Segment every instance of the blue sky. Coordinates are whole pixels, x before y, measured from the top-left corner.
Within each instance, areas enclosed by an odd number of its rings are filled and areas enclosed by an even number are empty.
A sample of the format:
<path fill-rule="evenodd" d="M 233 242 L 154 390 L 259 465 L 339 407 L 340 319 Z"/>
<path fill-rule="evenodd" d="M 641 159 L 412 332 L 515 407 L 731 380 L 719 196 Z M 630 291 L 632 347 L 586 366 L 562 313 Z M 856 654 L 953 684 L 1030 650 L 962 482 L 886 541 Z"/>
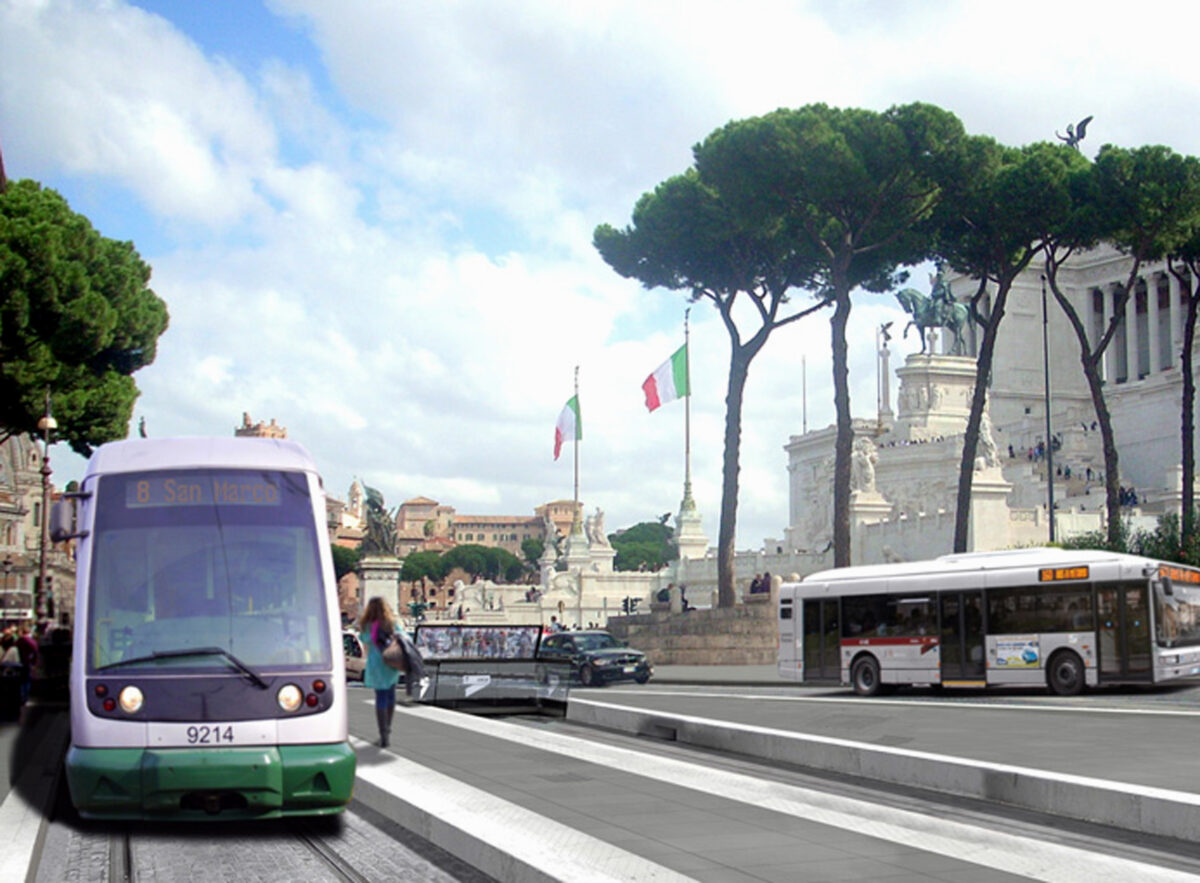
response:
<path fill-rule="evenodd" d="M 875 108 L 921 99 L 955 111 L 969 129 L 1015 145 L 1048 138 L 1082 116 L 1095 115 L 1086 145 L 1159 143 L 1200 154 L 1199 75 L 1186 50 L 1164 51 L 1161 21 L 1187 34 L 1200 17 L 1189 5 L 1143 2 L 1136 17 L 1117 3 L 795 2 L 553 2 L 542 0 L 415 3 L 208 0 L 204 3 L 103 0 L 0 0 L 0 143 L 9 177 L 31 177 L 59 190 L 106 235 L 136 242 L 172 315 L 155 364 L 135 375 L 142 393 L 135 413 L 154 435 L 230 434 L 245 410 L 256 420 L 274 418 L 314 453 L 332 493 L 343 495 L 354 475 L 383 491 L 390 505 L 423 494 L 470 514 L 522 513 L 571 493 L 570 459 L 551 460 L 554 421 L 580 364 L 584 422 L 581 495 L 614 529 L 678 508 L 682 482 L 682 407 L 645 413 L 639 384 L 680 343 L 684 296 L 643 290 L 607 269 L 590 245 L 596 223 L 626 224 L 637 196 L 689 165 L 691 146 L 729 120 L 812 102 Z M 743 428 L 738 547 L 752 549 L 787 526 L 786 442 L 801 427 L 800 361 L 807 358 L 808 426 L 832 423 L 827 318 L 815 317 L 781 331 L 750 369 Z M 715 311 L 699 303 L 693 311 L 693 480 L 708 534 L 715 543 L 728 341 Z M 900 315 L 890 298 L 862 297 L 850 320 L 852 404 L 856 416 L 874 416 L 874 327 Z M 56 479 L 78 477 L 83 462 L 57 452 Z"/>

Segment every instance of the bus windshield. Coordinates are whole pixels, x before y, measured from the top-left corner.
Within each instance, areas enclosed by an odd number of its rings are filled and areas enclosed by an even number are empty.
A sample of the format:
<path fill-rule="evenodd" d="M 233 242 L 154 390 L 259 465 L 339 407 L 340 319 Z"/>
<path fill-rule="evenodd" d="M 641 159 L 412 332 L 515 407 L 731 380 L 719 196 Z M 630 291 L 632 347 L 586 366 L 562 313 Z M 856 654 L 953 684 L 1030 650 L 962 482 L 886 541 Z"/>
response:
<path fill-rule="evenodd" d="M 329 667 L 331 660 L 315 520 L 305 475 L 299 472 L 226 470 L 176 470 L 102 476 L 98 481 L 90 574 L 88 664 L 90 672 L 113 666 L 230 671 L 227 654 L 255 671 Z"/>
<path fill-rule="evenodd" d="M 1158 644 L 1163 647 L 1179 647 L 1200 645 L 1200 587 L 1187 585 L 1176 582 L 1171 586 L 1172 592 L 1169 596 L 1160 584 L 1154 594 L 1156 602 L 1156 627 Z"/>

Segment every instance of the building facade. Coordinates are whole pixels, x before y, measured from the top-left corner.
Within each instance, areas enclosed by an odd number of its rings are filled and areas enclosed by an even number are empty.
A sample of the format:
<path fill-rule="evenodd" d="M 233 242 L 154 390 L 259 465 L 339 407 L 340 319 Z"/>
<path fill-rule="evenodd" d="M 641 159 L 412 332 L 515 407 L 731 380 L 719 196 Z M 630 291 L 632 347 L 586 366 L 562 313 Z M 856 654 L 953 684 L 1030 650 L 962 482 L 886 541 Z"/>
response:
<path fill-rule="evenodd" d="M 1040 268 L 1026 271 L 1011 289 L 997 340 L 974 476 L 968 548 L 984 550 L 1035 544 L 1049 540 L 1049 482 L 1053 482 L 1056 537 L 1104 528 L 1104 452 L 1094 409 L 1080 365 L 1080 347 L 1073 327 L 1051 293 L 1046 292 L 1046 358 L 1043 354 L 1043 290 Z M 894 414 L 889 395 L 874 417 L 856 419 L 851 511 L 853 564 L 929 557 L 951 551 L 959 469 L 981 335 L 973 326 L 968 333 L 966 356 L 950 356 L 947 336 L 934 345 L 935 356 L 912 356 L 894 373 L 899 381 Z M 1190 279 L 1179 280 L 1161 263 L 1146 266 L 1138 275 L 1102 364 L 1105 393 L 1120 459 L 1120 484 L 1137 503 L 1126 510 L 1133 527 L 1152 527 L 1159 514 L 1180 510 L 1180 420 L 1182 397 L 1181 351 Z M 835 430 L 830 426 L 788 440 L 789 523 L 778 553 L 819 559 L 807 569 L 831 562 L 833 445 Z M 1105 246 L 1073 259 L 1060 273 L 1059 286 L 1080 317 L 1094 346 L 1113 316 L 1132 266 L 1130 259 Z M 977 281 L 959 276 L 948 281 L 958 300 L 965 301 L 977 290 Z M 1050 375 L 1049 435 L 1047 429 L 1046 369 Z M 881 371 L 887 363 L 886 341 L 880 354 Z"/>

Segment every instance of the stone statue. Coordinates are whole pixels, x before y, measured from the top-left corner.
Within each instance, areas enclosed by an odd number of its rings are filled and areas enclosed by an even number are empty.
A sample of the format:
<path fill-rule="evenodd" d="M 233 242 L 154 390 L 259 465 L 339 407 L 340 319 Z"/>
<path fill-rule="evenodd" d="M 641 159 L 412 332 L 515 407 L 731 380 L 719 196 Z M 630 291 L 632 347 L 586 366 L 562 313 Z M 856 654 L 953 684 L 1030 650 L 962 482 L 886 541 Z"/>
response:
<path fill-rule="evenodd" d="M 877 454 L 875 446 L 871 440 L 863 435 L 854 439 L 851 462 L 851 487 L 853 491 L 860 491 L 866 493 L 876 493 L 875 476 L 875 464 L 877 460 Z"/>
<path fill-rule="evenodd" d="M 1075 125 L 1068 124 L 1066 128 L 1067 136 L 1060 135 L 1056 130 L 1056 136 L 1070 147 L 1080 150 L 1079 143 L 1085 138 L 1087 126 L 1094 117 L 1088 116 Z"/>
<path fill-rule="evenodd" d="M 944 279 L 943 268 L 939 265 L 936 274 L 930 277 L 932 293 L 927 296 L 912 288 L 903 289 L 895 295 L 902 308 L 912 317 L 904 331 L 905 338 L 909 329 L 915 326 L 921 336 L 922 354 L 927 350 L 927 330 L 943 326 L 953 335 L 952 354 L 959 355 L 965 354 L 965 342 L 962 331 L 969 323 L 969 310 L 965 305 L 956 301 Z"/>
<path fill-rule="evenodd" d="M 546 512 L 543 518 L 544 544 L 546 548 L 556 548 L 558 539 L 558 531 L 557 527 L 551 518 L 549 512 Z"/>
<path fill-rule="evenodd" d="M 606 548 L 611 547 L 605 532 L 604 517 L 603 510 L 597 507 L 595 513 L 586 519 L 586 534 L 590 545 L 602 548 Z"/>
<path fill-rule="evenodd" d="M 394 555 L 396 550 L 397 534 L 395 523 L 395 512 L 389 512 L 384 505 L 384 497 L 377 489 L 366 487 L 366 511 L 367 529 L 362 544 L 363 555 Z"/>
<path fill-rule="evenodd" d="M 975 471 L 982 471 L 986 468 L 997 467 L 1001 465 L 997 447 L 992 431 L 991 420 L 985 412 L 982 416 L 979 430 L 977 447 L 978 455 L 975 461 Z"/>

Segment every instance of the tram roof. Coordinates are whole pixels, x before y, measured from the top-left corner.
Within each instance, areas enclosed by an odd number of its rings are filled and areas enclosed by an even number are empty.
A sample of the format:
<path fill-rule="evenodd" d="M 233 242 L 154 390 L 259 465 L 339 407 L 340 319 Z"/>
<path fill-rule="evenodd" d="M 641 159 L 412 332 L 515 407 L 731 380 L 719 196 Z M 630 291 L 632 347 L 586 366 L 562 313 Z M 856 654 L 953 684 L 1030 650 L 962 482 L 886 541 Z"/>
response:
<path fill-rule="evenodd" d="M 846 567 L 821 571 L 804 577 L 802 582 L 828 582 L 923 574 L 999 570 L 1013 568 L 1124 561 L 1129 562 L 1150 560 L 1141 557 L 1101 550 L 1070 550 L 1053 547 L 1036 547 L 1023 549 L 950 554 L 927 560 Z"/>
<path fill-rule="evenodd" d="M 96 475 L 168 469 L 208 468 L 251 469 L 271 469 L 317 473 L 315 462 L 305 448 L 296 442 L 280 439 L 231 437 L 177 437 L 173 438 L 134 439 L 103 444 L 94 451 L 89 461 L 84 480 Z"/>

